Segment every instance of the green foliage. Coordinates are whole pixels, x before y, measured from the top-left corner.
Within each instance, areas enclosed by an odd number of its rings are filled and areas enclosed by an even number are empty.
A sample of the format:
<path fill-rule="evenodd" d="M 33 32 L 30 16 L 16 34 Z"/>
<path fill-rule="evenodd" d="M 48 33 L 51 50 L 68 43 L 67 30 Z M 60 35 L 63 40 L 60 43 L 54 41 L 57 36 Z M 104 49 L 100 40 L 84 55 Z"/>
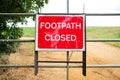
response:
<path fill-rule="evenodd" d="M 23 32 L 21 28 L 15 27 L 6 27 L 8 28 L 4 29 L 4 31 L 0 31 L 0 39 L 16 39 L 20 38 L 23 34 Z M 18 43 L 14 42 L 3 42 L 5 43 L 1 42 L 0 43 L 0 53 L 6 53 L 15 52 L 18 45 Z"/>
<path fill-rule="evenodd" d="M 40 8 L 44 6 L 44 4 L 48 3 L 48 0 L 0 0 L 0 13 L 34 13 L 38 12 Z M 22 30 L 21 28 L 17 28 L 16 25 L 18 22 L 23 23 L 27 23 L 26 18 L 25 20 L 25 16 L 0 16 L 0 39 L 19 39 L 23 34 Z M 18 43 L 8 42 L 10 43 L 6 42 L 4 43 L 0 42 L 0 53 L 6 53 L 15 52 L 16 49 L 18 45 Z"/>

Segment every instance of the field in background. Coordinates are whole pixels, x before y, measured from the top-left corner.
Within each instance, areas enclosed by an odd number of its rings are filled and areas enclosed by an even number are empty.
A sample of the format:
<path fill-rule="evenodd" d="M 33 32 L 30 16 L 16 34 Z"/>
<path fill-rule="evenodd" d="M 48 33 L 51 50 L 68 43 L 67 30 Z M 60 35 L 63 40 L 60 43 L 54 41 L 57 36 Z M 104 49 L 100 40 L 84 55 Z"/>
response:
<path fill-rule="evenodd" d="M 87 38 L 94 38 L 97 39 L 95 38 L 100 39 L 119 39 L 120 37 L 120 27 L 87 27 Z"/>
<path fill-rule="evenodd" d="M 35 35 L 35 27 L 22 27 L 23 29 L 23 37 L 34 37 Z"/>
<path fill-rule="evenodd" d="M 90 39 L 120 39 L 120 27 L 87 27 L 87 38 Z M 120 42 L 107 42 L 107 43 L 117 47 L 120 47 Z"/>
<path fill-rule="evenodd" d="M 120 27 L 87 27 L 87 39 L 120 39 Z M 23 37 L 34 37 L 35 35 L 35 27 L 23 27 L 23 31 L 24 33 Z M 120 47 L 120 42 L 107 42 L 110 44 L 114 46 Z"/>

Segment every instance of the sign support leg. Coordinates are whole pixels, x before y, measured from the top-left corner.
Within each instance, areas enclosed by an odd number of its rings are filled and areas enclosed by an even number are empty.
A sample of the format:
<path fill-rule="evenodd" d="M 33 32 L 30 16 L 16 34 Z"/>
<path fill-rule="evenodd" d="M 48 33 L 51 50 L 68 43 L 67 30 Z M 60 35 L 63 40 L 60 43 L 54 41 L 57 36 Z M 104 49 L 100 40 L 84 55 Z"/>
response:
<path fill-rule="evenodd" d="M 83 68 L 81 69 L 83 69 L 82 73 L 85 77 L 86 75 L 86 14 L 85 17 L 85 51 L 83 51 L 83 57 L 82 55 L 83 64 Z"/>
<path fill-rule="evenodd" d="M 69 80 L 69 51 L 67 51 L 67 65 L 66 76 L 66 80 Z"/>
<path fill-rule="evenodd" d="M 34 70 L 35 68 L 34 73 L 36 76 L 38 72 L 38 51 L 35 51 L 35 57 L 34 55 L 35 59 L 34 57 L 35 60 Z"/>
<path fill-rule="evenodd" d="M 84 70 L 82 72 L 85 77 L 86 75 L 86 51 L 83 51 L 83 66 L 82 70 Z"/>

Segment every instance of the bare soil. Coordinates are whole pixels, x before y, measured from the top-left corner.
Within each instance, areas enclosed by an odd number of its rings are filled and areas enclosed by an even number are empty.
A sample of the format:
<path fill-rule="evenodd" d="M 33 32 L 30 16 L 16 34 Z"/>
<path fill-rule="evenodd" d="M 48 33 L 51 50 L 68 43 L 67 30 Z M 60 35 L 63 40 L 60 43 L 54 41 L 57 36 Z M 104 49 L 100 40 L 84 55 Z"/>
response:
<path fill-rule="evenodd" d="M 38 76 L 37 74 L 35 77 L 34 73 L 34 69 L 32 68 L 11 68 L 2 74 L 0 74 L 0 80 L 66 80 L 66 69 L 64 68 L 39 68 Z M 105 43 L 97 42 L 91 42 L 87 43 L 87 64 L 120 64 L 120 48 L 109 45 Z M 87 68 L 87 76 L 83 76 L 82 73 L 82 69 L 80 68 L 70 68 L 69 79 L 70 80 L 120 80 L 120 68 Z M 8 59 L 10 64 L 34 64 L 34 53 L 33 49 L 34 47 L 32 43 L 21 43 L 19 48 L 17 52 L 10 55 Z M 39 60 L 66 60 L 66 52 L 39 52 Z M 80 52 L 70 52 L 70 60 L 82 60 L 82 53 Z M 62 64 L 58 64 L 56 65 L 60 65 Z"/>

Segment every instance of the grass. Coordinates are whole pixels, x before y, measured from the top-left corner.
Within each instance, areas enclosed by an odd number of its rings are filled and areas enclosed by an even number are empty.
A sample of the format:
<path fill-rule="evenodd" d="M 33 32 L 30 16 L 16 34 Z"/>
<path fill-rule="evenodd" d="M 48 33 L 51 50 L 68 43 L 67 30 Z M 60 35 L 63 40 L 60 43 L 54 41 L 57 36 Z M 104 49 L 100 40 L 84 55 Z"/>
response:
<path fill-rule="evenodd" d="M 120 37 L 120 27 L 87 27 L 87 38 L 94 38 L 97 39 L 95 38 L 100 39 L 119 39 Z"/>
<path fill-rule="evenodd" d="M 23 29 L 23 37 L 34 37 L 35 35 L 35 27 L 22 27 Z"/>
<path fill-rule="evenodd" d="M 120 39 L 120 27 L 87 27 L 87 39 Z M 34 37 L 35 33 L 35 27 L 24 27 L 23 30 L 24 34 L 23 37 Z M 107 42 L 110 44 L 114 46 L 120 47 L 120 42 Z"/>
<path fill-rule="evenodd" d="M 87 27 L 87 39 L 92 39 L 90 38 L 95 39 L 120 39 L 120 27 Z M 112 45 L 115 46 L 120 47 L 120 42 L 107 42 L 107 43 Z"/>

